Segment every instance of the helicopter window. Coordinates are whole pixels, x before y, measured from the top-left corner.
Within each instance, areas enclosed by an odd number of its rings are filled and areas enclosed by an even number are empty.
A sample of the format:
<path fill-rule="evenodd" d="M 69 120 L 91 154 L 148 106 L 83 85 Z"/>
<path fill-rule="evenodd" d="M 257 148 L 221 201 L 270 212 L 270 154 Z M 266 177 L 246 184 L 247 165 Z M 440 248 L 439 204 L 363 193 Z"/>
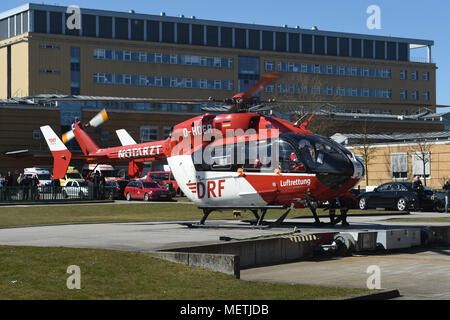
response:
<path fill-rule="evenodd" d="M 299 159 L 296 153 L 295 149 L 290 143 L 286 141 L 280 140 L 279 143 L 279 167 L 282 172 L 304 172 L 305 168 L 303 164 Z"/>
<path fill-rule="evenodd" d="M 307 163 L 311 163 L 316 162 L 316 152 L 313 146 L 309 140 L 303 139 L 301 140 L 300 140 L 298 145 L 301 153 Z"/>
<path fill-rule="evenodd" d="M 247 171 L 258 172 L 271 167 L 271 150 L 272 144 L 270 140 L 261 140 L 259 141 L 253 141 L 242 143 L 232 144 L 224 146 L 218 146 L 211 150 L 211 154 L 209 155 L 205 153 L 205 149 L 198 149 L 192 156 L 196 170 L 199 171 L 235 171 L 239 168 L 243 168 Z"/>

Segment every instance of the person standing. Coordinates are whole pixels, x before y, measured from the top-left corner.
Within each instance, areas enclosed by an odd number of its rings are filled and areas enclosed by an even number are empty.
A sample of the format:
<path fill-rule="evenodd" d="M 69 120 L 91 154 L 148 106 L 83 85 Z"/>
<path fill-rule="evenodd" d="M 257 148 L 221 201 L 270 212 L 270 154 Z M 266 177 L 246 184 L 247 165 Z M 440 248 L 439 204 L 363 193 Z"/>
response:
<path fill-rule="evenodd" d="M 102 200 L 104 200 L 105 196 L 105 188 L 106 182 L 105 178 L 100 170 L 99 177 L 99 198 Z"/>
<path fill-rule="evenodd" d="M 57 179 L 53 177 L 51 184 L 52 188 L 52 196 L 53 200 L 56 200 L 58 192 L 59 194 L 60 192 L 60 179 Z"/>
<path fill-rule="evenodd" d="M 422 201 L 424 193 L 424 188 L 421 181 L 419 176 L 416 176 L 415 180 L 413 184 L 413 190 L 417 195 L 417 207 L 416 209 L 420 211 L 422 210 Z"/>
<path fill-rule="evenodd" d="M 39 199 L 39 187 L 38 189 L 39 184 L 39 180 L 36 174 L 34 174 L 30 180 L 31 194 L 31 199 L 29 200 L 36 201 Z"/>
<path fill-rule="evenodd" d="M 0 174 L 0 201 L 3 201 L 4 199 L 4 190 L 3 186 L 4 188 L 5 179 L 3 177 L 1 173 Z"/>
<path fill-rule="evenodd" d="M 99 188 L 100 178 L 98 172 L 95 172 L 94 175 L 93 179 L 93 183 L 94 199 L 97 200 L 99 199 Z"/>
<path fill-rule="evenodd" d="M 448 213 L 448 209 L 450 193 L 450 180 L 447 180 L 445 184 L 444 183 L 443 188 L 445 191 L 445 212 Z"/>
<path fill-rule="evenodd" d="M 8 171 L 8 173 L 5 179 L 4 185 L 6 194 L 6 200 L 11 200 L 12 189 L 14 178 L 12 175 L 10 171 Z"/>

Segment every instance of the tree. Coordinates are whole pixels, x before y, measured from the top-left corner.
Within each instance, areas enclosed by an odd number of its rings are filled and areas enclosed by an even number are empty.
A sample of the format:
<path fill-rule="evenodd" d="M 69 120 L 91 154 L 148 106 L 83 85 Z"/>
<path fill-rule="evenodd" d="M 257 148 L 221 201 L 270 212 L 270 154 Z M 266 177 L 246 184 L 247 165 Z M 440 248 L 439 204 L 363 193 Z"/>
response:
<path fill-rule="evenodd" d="M 361 150 L 360 155 L 363 158 L 365 166 L 365 176 L 366 186 L 370 185 L 369 184 L 369 165 L 372 160 L 376 157 L 375 155 L 376 149 L 374 148 L 369 136 L 367 122 L 364 122 L 364 126 L 363 124 L 362 129 L 361 135 L 362 134 L 360 149 Z"/>
<path fill-rule="evenodd" d="M 424 183 L 425 187 L 427 184 L 427 169 L 427 164 L 429 168 L 430 167 L 431 157 L 431 146 L 433 145 L 425 140 L 418 140 L 417 139 L 416 144 L 412 149 L 413 153 L 413 160 L 414 158 L 421 162 L 422 166 L 421 166 Z M 416 175 L 421 175 L 420 173 L 416 172 L 415 171 Z M 413 175 L 414 173 L 414 167 L 413 169 Z M 413 161 L 413 166 L 414 164 L 414 159 Z"/>

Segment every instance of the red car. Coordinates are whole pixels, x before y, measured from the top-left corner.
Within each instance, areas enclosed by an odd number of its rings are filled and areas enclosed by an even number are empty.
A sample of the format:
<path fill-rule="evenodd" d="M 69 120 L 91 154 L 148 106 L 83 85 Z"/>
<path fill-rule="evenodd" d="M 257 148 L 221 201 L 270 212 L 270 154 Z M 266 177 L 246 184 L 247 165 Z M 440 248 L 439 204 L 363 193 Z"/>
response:
<path fill-rule="evenodd" d="M 178 195 L 182 195 L 182 192 L 179 187 L 178 184 L 172 174 L 171 171 L 153 171 L 147 173 L 146 179 L 155 179 L 162 180 L 167 186 L 168 184 L 168 189 L 172 192 L 172 196 L 175 197 L 178 193 Z"/>
<path fill-rule="evenodd" d="M 152 180 L 138 180 L 134 181 L 131 181 L 126 187 L 124 191 L 124 197 L 129 201 L 133 199 L 141 199 L 145 201 L 154 200 L 171 200 L 172 198 L 171 192 L 166 189 L 157 182 Z"/>

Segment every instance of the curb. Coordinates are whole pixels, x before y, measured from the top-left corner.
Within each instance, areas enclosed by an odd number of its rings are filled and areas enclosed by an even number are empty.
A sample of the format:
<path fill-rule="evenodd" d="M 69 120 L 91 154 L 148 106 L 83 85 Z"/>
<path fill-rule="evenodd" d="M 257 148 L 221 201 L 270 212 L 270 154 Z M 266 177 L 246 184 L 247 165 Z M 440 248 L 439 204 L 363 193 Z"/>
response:
<path fill-rule="evenodd" d="M 401 296 L 399 290 L 397 289 L 393 289 L 391 290 L 386 290 L 379 292 L 377 292 L 370 294 L 361 295 L 343 299 L 341 300 L 387 300 L 399 297 Z"/>

